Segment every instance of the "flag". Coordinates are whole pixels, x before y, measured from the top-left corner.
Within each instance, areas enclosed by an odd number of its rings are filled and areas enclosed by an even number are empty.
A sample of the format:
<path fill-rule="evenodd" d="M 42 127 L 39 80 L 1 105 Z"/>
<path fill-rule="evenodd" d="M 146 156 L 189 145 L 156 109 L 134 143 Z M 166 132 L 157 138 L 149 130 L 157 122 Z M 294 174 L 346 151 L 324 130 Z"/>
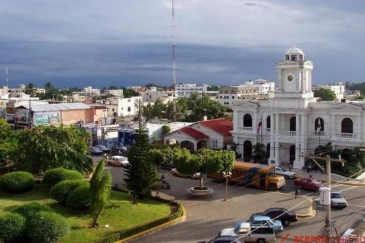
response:
<path fill-rule="evenodd" d="M 259 132 L 262 125 L 262 120 L 260 120 L 258 124 L 257 131 L 258 132 Z"/>
<path fill-rule="evenodd" d="M 317 120 L 317 127 L 316 131 L 319 132 L 321 131 L 321 122 L 319 117 Z"/>

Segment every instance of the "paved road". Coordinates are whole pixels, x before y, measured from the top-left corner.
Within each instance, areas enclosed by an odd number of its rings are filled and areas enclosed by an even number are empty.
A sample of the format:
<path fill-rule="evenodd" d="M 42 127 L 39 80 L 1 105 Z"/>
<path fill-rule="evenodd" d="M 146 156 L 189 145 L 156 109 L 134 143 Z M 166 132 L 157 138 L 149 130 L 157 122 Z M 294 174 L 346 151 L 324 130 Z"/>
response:
<path fill-rule="evenodd" d="M 175 177 L 171 175 L 165 169 L 159 172 L 165 174 L 172 186 L 171 190 L 162 190 L 159 194 L 163 197 L 172 200 L 177 200 L 183 204 L 186 209 L 187 213 L 186 221 L 162 230 L 151 235 L 147 236 L 148 242 L 169 242 L 174 243 L 197 242 L 213 238 L 221 228 L 229 227 L 237 220 L 247 219 L 252 213 L 259 212 L 270 207 L 284 207 L 289 208 L 294 207 L 295 212 L 304 214 L 308 212 L 310 204 L 306 197 L 315 199 L 317 197 L 313 193 L 302 190 L 300 195 L 305 196 L 299 199 L 294 199 L 293 192 L 292 180 L 287 180 L 287 184 L 281 192 L 271 192 L 234 186 L 229 186 L 228 195 L 229 200 L 224 202 L 225 192 L 225 188 L 223 184 L 211 182 L 209 178 L 205 184 L 215 190 L 213 197 L 201 199 L 192 198 L 187 195 L 186 190 L 191 187 L 198 185 L 198 181 L 194 180 Z M 364 189 L 361 187 L 357 187 L 341 185 L 334 185 L 334 189 L 343 191 L 350 205 L 344 210 L 332 210 L 332 217 L 333 223 L 339 233 L 343 233 L 347 228 L 356 226 L 365 216 L 365 208 Z M 288 242 L 293 242 L 293 237 L 303 235 L 303 231 L 311 236 L 321 234 L 324 226 L 325 208 L 318 206 L 315 218 L 302 218 L 276 236 L 280 240 L 285 237 L 288 237 Z M 113 182 L 123 186 L 124 173 L 122 168 L 112 167 L 105 167 L 111 171 L 113 178 Z M 145 242 L 146 238 L 135 240 L 132 242 Z"/>

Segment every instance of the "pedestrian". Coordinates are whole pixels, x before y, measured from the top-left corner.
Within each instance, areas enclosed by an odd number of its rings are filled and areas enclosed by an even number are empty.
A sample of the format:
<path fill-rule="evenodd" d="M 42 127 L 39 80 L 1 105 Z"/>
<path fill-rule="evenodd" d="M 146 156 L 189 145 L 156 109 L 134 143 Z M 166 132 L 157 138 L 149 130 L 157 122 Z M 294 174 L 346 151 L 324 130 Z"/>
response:
<path fill-rule="evenodd" d="M 290 163 L 289 163 L 289 170 L 290 172 L 292 168 L 292 164 Z"/>
<path fill-rule="evenodd" d="M 296 187 L 295 190 L 295 198 L 296 200 L 297 196 L 299 196 L 299 187 Z"/>

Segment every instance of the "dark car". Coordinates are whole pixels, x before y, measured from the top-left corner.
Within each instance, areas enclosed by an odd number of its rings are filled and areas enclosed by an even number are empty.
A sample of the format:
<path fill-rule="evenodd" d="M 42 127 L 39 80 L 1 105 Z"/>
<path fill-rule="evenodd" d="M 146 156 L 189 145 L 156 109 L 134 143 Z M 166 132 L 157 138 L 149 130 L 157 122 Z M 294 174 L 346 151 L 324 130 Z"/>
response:
<path fill-rule="evenodd" d="M 209 241 L 206 241 L 206 243 L 243 243 L 243 242 L 239 240 L 239 237 L 233 236 L 219 236 Z"/>
<path fill-rule="evenodd" d="M 111 149 L 111 153 L 115 155 L 125 155 L 126 151 L 127 153 L 127 148 L 125 146 L 121 145 L 113 145 Z"/>
<path fill-rule="evenodd" d="M 110 149 L 103 145 L 97 145 L 94 147 L 97 147 L 100 151 L 101 149 L 103 153 L 109 153 L 110 151 Z"/>
<path fill-rule="evenodd" d="M 259 213 L 260 215 L 269 216 L 271 219 L 280 220 L 284 226 L 289 226 L 290 224 L 290 223 L 298 221 L 296 213 L 293 211 L 288 211 L 287 209 L 283 208 L 270 208 L 265 211 L 261 213 Z"/>
<path fill-rule="evenodd" d="M 89 150 L 90 154 L 93 155 L 102 155 L 103 153 L 104 152 L 96 147 L 90 147 Z"/>
<path fill-rule="evenodd" d="M 318 192 L 320 187 L 323 187 L 327 185 L 320 182 L 314 178 L 313 177 L 309 177 L 307 178 L 299 178 L 294 180 L 294 186 L 295 186 L 300 189 L 302 189 L 301 188 Z"/>

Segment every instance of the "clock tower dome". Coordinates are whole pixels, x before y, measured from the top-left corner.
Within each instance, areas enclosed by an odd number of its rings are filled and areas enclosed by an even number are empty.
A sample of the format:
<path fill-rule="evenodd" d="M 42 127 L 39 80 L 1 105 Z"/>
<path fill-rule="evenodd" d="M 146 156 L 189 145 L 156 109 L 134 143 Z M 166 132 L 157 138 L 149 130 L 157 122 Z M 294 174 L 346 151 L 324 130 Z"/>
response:
<path fill-rule="evenodd" d="M 278 90 L 275 95 L 276 98 L 313 98 L 312 85 L 312 74 L 313 64 L 310 60 L 305 60 L 305 55 L 303 51 L 298 48 L 294 47 L 286 51 L 284 60 L 277 63 L 276 66 L 277 70 L 278 86 Z"/>

